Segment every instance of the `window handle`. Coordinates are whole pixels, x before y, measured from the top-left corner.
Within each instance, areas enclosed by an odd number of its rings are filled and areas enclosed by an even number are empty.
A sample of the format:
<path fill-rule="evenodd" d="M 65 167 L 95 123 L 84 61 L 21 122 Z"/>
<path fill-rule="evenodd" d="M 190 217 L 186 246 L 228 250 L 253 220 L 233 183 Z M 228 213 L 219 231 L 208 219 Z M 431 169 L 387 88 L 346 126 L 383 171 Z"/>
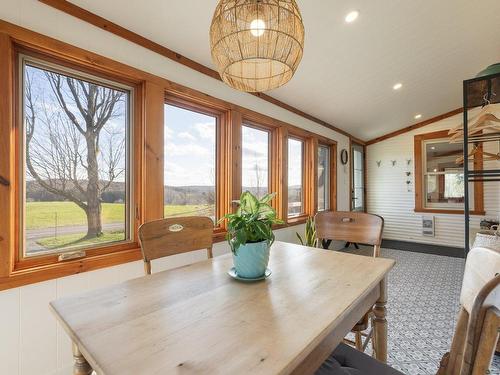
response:
<path fill-rule="evenodd" d="M 0 184 L 6 186 L 10 186 L 10 182 L 2 176 L 0 176 Z"/>

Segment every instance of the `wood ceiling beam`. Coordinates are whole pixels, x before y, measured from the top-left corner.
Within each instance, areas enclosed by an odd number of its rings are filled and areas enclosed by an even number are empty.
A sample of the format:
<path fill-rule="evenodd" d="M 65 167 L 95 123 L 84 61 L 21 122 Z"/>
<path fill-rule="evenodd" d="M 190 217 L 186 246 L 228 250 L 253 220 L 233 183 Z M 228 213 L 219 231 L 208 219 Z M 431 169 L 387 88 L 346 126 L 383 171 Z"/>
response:
<path fill-rule="evenodd" d="M 218 72 L 206 66 L 188 58 L 168 48 L 142 36 L 74 4 L 66 0 L 37 0 L 42 3 L 102 29 L 143 47 L 210 77 L 222 81 Z M 263 93 L 253 93 L 251 94 L 302 117 L 348 137 L 357 143 L 364 145 L 365 141 L 358 139 L 347 132 L 316 117 L 302 111 L 290 105 Z"/>
<path fill-rule="evenodd" d="M 458 108 L 451 111 L 434 117 L 412 125 L 406 127 L 389 133 L 384 135 L 365 142 L 368 146 L 391 138 L 405 133 L 425 126 L 430 124 L 450 117 L 463 112 L 463 108 Z"/>

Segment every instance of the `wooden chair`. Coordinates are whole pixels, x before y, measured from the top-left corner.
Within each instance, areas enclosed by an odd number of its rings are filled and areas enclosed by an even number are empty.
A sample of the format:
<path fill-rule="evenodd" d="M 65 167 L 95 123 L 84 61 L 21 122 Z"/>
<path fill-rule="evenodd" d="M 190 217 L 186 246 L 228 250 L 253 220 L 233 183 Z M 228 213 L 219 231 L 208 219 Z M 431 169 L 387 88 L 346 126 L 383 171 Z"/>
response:
<path fill-rule="evenodd" d="M 486 374 L 489 367 L 498 342 L 500 329 L 500 251 L 487 248 L 476 247 L 470 251 L 467 258 L 460 300 L 461 308 L 458 315 L 456 329 L 449 352 L 444 355 L 437 375 L 473 375 Z"/>
<path fill-rule="evenodd" d="M 139 239 L 143 256 L 145 273 L 151 275 L 151 261 L 163 257 L 203 249 L 207 249 L 208 258 L 212 258 L 212 238 L 214 225 L 212 220 L 207 217 L 180 217 L 176 218 L 161 219 L 145 223 L 138 228 Z"/>
<path fill-rule="evenodd" d="M 384 223 L 384 219 L 377 215 L 359 212 L 341 211 L 327 211 L 316 214 L 315 218 L 316 234 L 321 243 L 324 240 L 335 240 L 353 243 L 360 243 L 374 246 L 373 256 L 377 258 L 380 254 L 380 248 L 382 240 L 382 234 Z"/>
<path fill-rule="evenodd" d="M 500 326 L 500 251 L 491 249 L 477 247 L 470 251 L 467 258 L 460 300 L 461 307 L 450 351 L 443 356 L 437 375 L 482 375 L 487 374 L 499 338 Z M 344 375 L 351 374 L 352 369 L 368 374 L 379 375 L 401 375 L 397 371 L 367 355 L 341 343 L 317 371 L 315 375 Z"/>
<path fill-rule="evenodd" d="M 318 243 L 322 243 L 325 248 L 324 244 L 328 241 L 334 240 L 373 245 L 373 257 L 379 257 L 380 251 L 384 219 L 377 215 L 359 212 L 339 211 L 326 211 L 316 214 L 315 219 L 316 234 L 318 239 Z M 367 333 L 363 332 L 367 329 L 371 314 L 371 310 L 365 314 L 362 320 L 355 325 L 352 330 L 355 337 L 354 343 L 346 338 L 345 342 L 355 346 L 359 351 L 364 351 L 372 336 L 372 329 Z M 363 343 L 363 336 L 365 339 Z"/>

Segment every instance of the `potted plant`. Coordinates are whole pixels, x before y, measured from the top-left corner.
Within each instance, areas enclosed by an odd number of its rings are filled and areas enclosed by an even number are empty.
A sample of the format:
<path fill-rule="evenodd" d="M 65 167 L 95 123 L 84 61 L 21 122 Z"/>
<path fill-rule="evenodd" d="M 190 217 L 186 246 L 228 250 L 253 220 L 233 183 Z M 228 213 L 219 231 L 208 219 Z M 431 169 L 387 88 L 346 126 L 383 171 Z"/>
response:
<path fill-rule="evenodd" d="M 277 218 L 275 209 L 268 203 L 274 198 L 275 193 L 269 194 L 259 199 L 249 192 L 246 191 L 241 194 L 240 200 L 234 202 L 239 205 L 236 213 L 225 215 L 221 221 L 227 220 L 228 226 L 227 239 L 232 251 L 235 270 L 238 277 L 252 279 L 259 278 L 265 275 L 269 259 L 269 250 L 275 238 L 272 228 L 272 224 L 283 224 L 284 222 Z"/>
<path fill-rule="evenodd" d="M 318 243 L 318 239 L 316 235 L 315 223 L 313 217 L 309 217 L 305 223 L 305 227 L 304 238 L 297 232 L 296 231 L 296 235 L 303 246 L 317 247 Z"/>

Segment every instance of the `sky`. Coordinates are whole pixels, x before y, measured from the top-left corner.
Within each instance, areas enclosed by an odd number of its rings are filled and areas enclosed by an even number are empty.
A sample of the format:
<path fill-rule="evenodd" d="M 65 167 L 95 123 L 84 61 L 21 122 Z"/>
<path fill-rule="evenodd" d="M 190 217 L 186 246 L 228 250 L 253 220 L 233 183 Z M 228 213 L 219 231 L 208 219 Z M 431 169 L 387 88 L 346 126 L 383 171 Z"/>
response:
<path fill-rule="evenodd" d="M 58 102 L 43 69 L 29 65 L 25 65 L 25 75 L 30 78 L 32 85 L 32 96 L 34 103 L 36 116 L 35 129 L 31 149 L 31 153 L 35 167 L 43 179 L 53 178 L 57 176 L 53 171 L 55 167 L 49 168 L 47 173 L 43 165 L 55 165 L 54 160 L 57 159 L 61 160 L 60 155 L 54 151 L 54 142 L 49 141 L 51 134 L 60 140 L 64 140 L 64 145 L 72 141 L 72 150 L 78 149 L 83 163 L 86 159 L 87 151 L 84 136 L 77 132 L 71 137 L 68 129 L 76 129 L 71 123 Z M 113 153 L 125 146 L 125 141 L 127 137 L 127 117 L 128 95 L 124 94 L 123 98 L 115 106 L 114 114 L 103 127 L 100 133 L 99 140 L 98 160 L 101 180 L 108 180 L 107 163 L 111 152 Z M 85 128 L 83 117 L 77 107 L 64 79 L 62 88 L 67 106 L 76 117 L 78 122 Z M 118 175 L 115 181 L 125 181 L 126 147 L 119 151 L 119 159 L 116 169 Z M 87 176 L 86 170 L 80 165 L 76 167 L 78 179 L 85 180 Z M 27 172 L 26 179 L 31 180 L 31 176 Z"/>
<path fill-rule="evenodd" d="M 214 185 L 215 158 L 216 118 L 207 115 L 166 104 L 165 109 L 164 153 L 165 157 L 164 170 L 164 184 L 168 186 L 210 186 Z M 242 134 L 242 187 L 256 187 L 257 183 L 262 187 L 268 187 L 268 162 L 269 152 L 268 148 L 269 136 L 267 132 L 243 125 Z M 300 184 L 301 178 L 300 168 L 292 168 L 290 179 L 294 184 Z M 294 158 L 292 164 L 301 153 L 297 153 L 296 147 L 292 146 Z"/>

